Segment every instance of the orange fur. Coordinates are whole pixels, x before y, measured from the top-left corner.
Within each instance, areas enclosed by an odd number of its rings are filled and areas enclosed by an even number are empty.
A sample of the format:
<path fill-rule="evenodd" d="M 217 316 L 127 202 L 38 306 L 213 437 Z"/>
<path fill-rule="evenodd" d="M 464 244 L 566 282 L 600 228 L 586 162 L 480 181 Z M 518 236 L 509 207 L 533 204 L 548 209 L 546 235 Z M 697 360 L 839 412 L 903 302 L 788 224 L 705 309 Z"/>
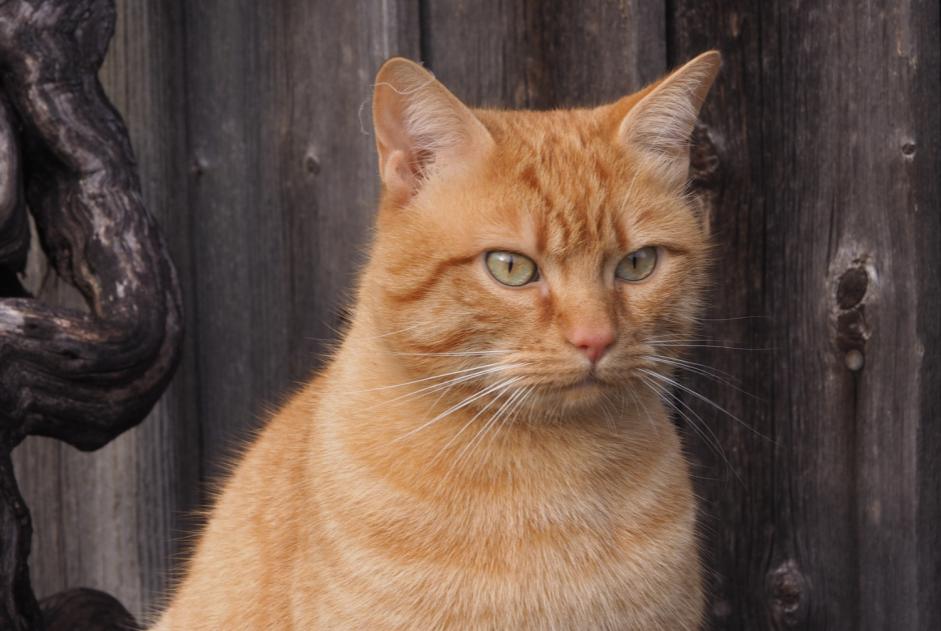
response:
<path fill-rule="evenodd" d="M 470 111 L 422 69 L 404 60 L 392 60 L 379 72 L 374 108 L 384 192 L 369 262 L 362 273 L 351 327 L 329 365 L 276 415 L 243 457 L 220 494 L 191 562 L 156 630 L 251 629 L 581 629 L 693 630 L 699 627 L 703 603 L 695 530 L 695 506 L 678 438 L 658 395 L 645 381 L 643 371 L 670 372 L 647 358 L 657 337 L 690 335 L 707 267 L 708 240 L 675 175 L 689 168 L 685 142 L 719 61 L 709 52 L 645 91 L 600 108 L 541 112 Z M 491 279 L 482 256 L 493 249 L 523 253 L 539 264 L 539 280 L 515 289 Z M 658 246 L 659 262 L 650 277 L 636 284 L 615 280 L 614 268 L 624 255 L 647 245 Z M 594 366 L 572 341 L 575 330 L 614 330 L 616 340 Z"/>

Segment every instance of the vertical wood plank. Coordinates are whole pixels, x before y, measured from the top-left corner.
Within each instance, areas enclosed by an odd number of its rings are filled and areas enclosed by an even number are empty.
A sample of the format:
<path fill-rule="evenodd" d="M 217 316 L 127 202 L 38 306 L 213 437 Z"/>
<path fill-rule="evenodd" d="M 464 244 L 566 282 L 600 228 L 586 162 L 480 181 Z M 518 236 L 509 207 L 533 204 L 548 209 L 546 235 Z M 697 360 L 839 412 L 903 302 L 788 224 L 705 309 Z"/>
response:
<path fill-rule="evenodd" d="M 198 433 L 192 340 L 188 339 L 184 358 L 172 386 L 145 422 L 96 453 L 81 453 L 55 441 L 31 438 L 15 452 L 16 469 L 27 501 L 33 513 L 35 533 L 31 569 L 35 591 L 41 597 L 69 587 L 88 586 L 108 591 L 139 616 L 164 588 L 187 523 L 186 514 L 195 507 L 198 485 Z M 182 116 L 182 23 L 177 3 L 139 3 L 119 0 L 116 31 L 101 75 L 106 91 L 126 121 L 138 161 L 145 204 L 158 219 L 183 282 L 185 300 L 192 301 L 190 246 L 184 165 L 186 124 Z M 34 242 L 29 280 L 45 300 L 81 307 L 81 298 L 45 267 Z"/>
<path fill-rule="evenodd" d="M 496 0 L 468 3 L 457 0 L 424 0 L 422 59 L 441 80 L 469 105 L 540 109 L 555 107 L 595 105 L 614 100 L 639 88 L 661 75 L 666 70 L 665 3 L 636 0 L 592 0 L 580 2 L 526 0 L 522 2 Z"/>
<path fill-rule="evenodd" d="M 904 138 L 900 148 L 906 161 L 906 178 L 912 187 L 907 214 L 912 217 L 914 237 L 912 258 L 917 262 L 914 272 L 916 334 L 911 350 L 920 363 L 914 375 L 899 374 L 893 381 L 914 381 L 916 399 L 905 403 L 915 407 L 916 437 L 915 453 L 916 479 L 913 491 L 916 510 L 913 533 L 916 543 L 916 594 L 908 598 L 908 605 L 916 608 L 918 629 L 941 629 L 941 474 L 941 336 L 941 230 L 941 107 L 941 86 L 938 79 L 941 74 L 941 12 L 936 2 L 916 0 L 898 22 L 897 38 L 907 47 L 909 66 L 915 61 L 906 116 L 912 134 Z"/>
<path fill-rule="evenodd" d="M 758 401 L 699 377 L 688 381 L 755 430 L 691 401 L 717 436 L 724 455 L 690 436 L 697 458 L 708 475 L 699 485 L 707 507 L 707 544 L 714 588 L 713 627 L 719 629 L 928 629 L 937 627 L 939 603 L 938 490 L 938 358 L 927 349 L 938 342 L 938 91 L 938 13 L 936 4 L 879 2 L 857 5 L 850 12 L 837 3 L 763 3 L 741 0 L 716 5 L 677 0 L 672 4 L 670 46 L 674 63 L 712 46 L 725 53 L 724 69 L 706 107 L 701 152 L 713 153 L 719 167 L 706 175 L 720 255 L 711 317 L 758 316 L 710 323 L 718 344 L 771 350 L 704 349 L 699 360 L 743 378 L 743 389 L 761 397 Z"/>
<path fill-rule="evenodd" d="M 263 416 L 319 364 L 326 340 L 335 339 L 342 305 L 347 302 L 378 197 L 374 142 L 367 126 L 372 77 L 383 59 L 396 54 L 418 55 L 418 3 L 402 1 L 384 2 L 230 2 L 206 1 L 185 3 L 187 120 L 189 129 L 190 205 L 193 216 L 195 302 L 198 376 L 205 475 L 215 479 Z"/>

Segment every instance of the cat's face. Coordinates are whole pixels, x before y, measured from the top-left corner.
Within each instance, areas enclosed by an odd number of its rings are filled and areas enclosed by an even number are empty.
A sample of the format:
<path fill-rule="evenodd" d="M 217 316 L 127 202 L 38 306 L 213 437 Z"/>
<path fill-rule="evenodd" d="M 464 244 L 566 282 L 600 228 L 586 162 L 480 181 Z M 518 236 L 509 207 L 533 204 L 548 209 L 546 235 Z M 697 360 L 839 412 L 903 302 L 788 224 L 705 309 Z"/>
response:
<path fill-rule="evenodd" d="M 651 147 L 649 122 L 636 114 L 637 107 L 649 109 L 657 88 L 598 109 L 545 112 L 471 112 L 454 100 L 430 108 L 438 120 L 424 121 L 425 145 L 395 147 L 395 131 L 383 134 L 381 112 L 377 113 L 381 164 L 386 188 L 373 255 L 363 288 L 386 345 L 417 375 L 445 375 L 466 380 L 457 384 L 510 399 L 515 396 L 558 411 L 583 408 L 642 383 L 645 369 L 663 370 L 650 343 L 689 336 L 706 276 L 707 239 L 701 221 L 682 194 L 688 160 L 683 143 Z M 418 124 L 413 104 L 405 106 L 403 128 L 415 130 Z M 446 137 L 438 146 L 427 144 L 433 135 Z M 711 80 L 715 59 L 707 72 L 695 75 Z M 696 94 L 687 85 L 680 94 Z"/>

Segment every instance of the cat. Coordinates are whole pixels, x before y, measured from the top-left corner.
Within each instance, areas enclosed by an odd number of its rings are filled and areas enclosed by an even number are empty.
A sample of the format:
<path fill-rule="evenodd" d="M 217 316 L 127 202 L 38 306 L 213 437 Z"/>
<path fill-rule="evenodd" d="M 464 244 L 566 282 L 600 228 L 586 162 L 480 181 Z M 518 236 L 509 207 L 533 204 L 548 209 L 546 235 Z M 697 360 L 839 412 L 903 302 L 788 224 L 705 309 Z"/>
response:
<path fill-rule="evenodd" d="M 544 629 L 692 630 L 699 628 L 705 608 L 695 527 L 697 511 L 680 442 L 660 397 L 676 355 L 660 342 L 691 335 L 708 273 L 709 234 L 686 193 L 690 138 L 702 102 L 718 71 L 721 56 L 711 50 L 644 89 L 600 108 L 546 111 L 470 110 L 420 65 L 398 57 L 385 63 L 375 78 L 373 116 L 383 190 L 369 260 L 361 272 L 349 329 L 326 367 L 271 418 L 223 486 L 193 556 L 155 630 Z"/>

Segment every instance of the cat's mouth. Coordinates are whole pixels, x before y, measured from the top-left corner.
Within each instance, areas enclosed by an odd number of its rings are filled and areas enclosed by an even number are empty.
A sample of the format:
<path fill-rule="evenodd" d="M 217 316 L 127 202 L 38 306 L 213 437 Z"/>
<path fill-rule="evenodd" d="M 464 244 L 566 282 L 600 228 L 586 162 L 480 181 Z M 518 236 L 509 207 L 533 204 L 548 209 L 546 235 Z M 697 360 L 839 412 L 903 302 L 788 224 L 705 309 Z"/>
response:
<path fill-rule="evenodd" d="M 605 384 L 593 373 L 589 373 L 583 378 L 567 386 L 567 390 L 574 392 L 582 391 L 588 389 L 603 387 Z"/>
<path fill-rule="evenodd" d="M 592 372 L 587 374 L 579 380 L 565 385 L 560 388 L 558 392 L 564 403 L 569 404 L 584 404 L 595 400 L 605 392 L 609 385 Z"/>

